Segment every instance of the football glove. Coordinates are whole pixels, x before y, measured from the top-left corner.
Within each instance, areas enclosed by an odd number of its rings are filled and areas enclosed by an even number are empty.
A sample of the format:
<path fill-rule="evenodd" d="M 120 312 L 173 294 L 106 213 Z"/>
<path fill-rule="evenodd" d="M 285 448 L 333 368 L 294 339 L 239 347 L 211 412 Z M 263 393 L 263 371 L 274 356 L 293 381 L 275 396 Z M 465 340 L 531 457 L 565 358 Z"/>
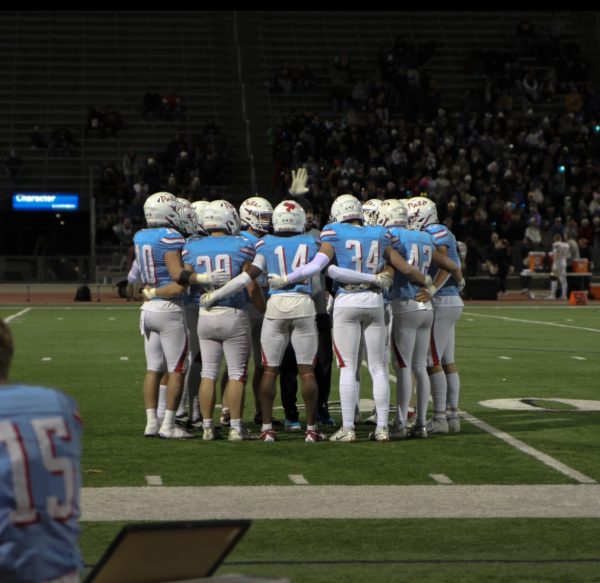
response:
<path fill-rule="evenodd" d="M 430 288 L 428 287 L 432 286 L 432 279 L 430 275 L 425 275 L 425 279 L 424 286 L 426 288 Z"/>
<path fill-rule="evenodd" d="M 210 308 L 215 301 L 216 301 L 214 292 L 208 292 L 201 295 L 199 300 L 200 306 L 206 308 Z"/>
<path fill-rule="evenodd" d="M 389 274 L 385 272 L 376 274 L 374 284 L 383 289 L 388 289 L 392 286 L 393 281 Z"/>
<path fill-rule="evenodd" d="M 218 287 L 220 287 L 229 281 L 229 274 L 224 270 L 220 269 L 214 271 L 210 273 L 202 274 L 196 274 L 196 283 L 200 285 Z"/>
<path fill-rule="evenodd" d="M 288 278 L 286 275 L 282 276 L 275 274 L 268 274 L 269 285 L 272 290 L 277 290 L 288 285 Z"/>
<path fill-rule="evenodd" d="M 457 284 L 459 292 L 461 292 L 464 290 L 466 283 L 465 279 L 463 278 L 461 281 L 457 282 Z"/>
<path fill-rule="evenodd" d="M 304 168 L 299 168 L 296 172 L 292 169 L 292 183 L 289 190 L 290 194 L 294 196 L 303 196 L 309 189 L 307 188 L 308 176 L 307 170 Z"/>
<path fill-rule="evenodd" d="M 154 288 L 143 288 L 142 291 L 143 297 L 144 295 L 145 300 L 151 300 L 155 298 L 156 296 L 156 289 Z"/>

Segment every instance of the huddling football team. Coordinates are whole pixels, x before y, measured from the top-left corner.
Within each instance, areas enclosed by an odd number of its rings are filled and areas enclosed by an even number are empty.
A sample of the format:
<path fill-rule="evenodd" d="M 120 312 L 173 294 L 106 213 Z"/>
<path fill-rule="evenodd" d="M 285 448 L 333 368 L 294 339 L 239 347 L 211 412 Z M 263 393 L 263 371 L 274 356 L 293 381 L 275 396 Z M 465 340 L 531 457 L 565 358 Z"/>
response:
<path fill-rule="evenodd" d="M 337 425 L 327 409 L 328 379 L 314 373 L 319 347 L 333 349 L 339 366 L 340 427 L 327 438 L 335 442 L 356 442 L 355 425 L 360 422 L 360 366 L 366 366 L 371 378 L 373 403 L 371 440 L 384 441 L 460 432 L 459 409 L 460 378 L 455 362 L 455 327 L 464 306 L 460 294 L 465 282 L 460 268 L 465 250 L 446 226 L 438 223 L 435 203 L 426 197 L 361 201 L 349 194 L 339 195 L 332 203 L 329 222 L 319 233 L 307 219 L 302 197 L 308 190 L 305 168 L 294 172 L 289 198 L 273 208 L 269 201 L 256 195 L 244 201 L 238 210 L 226 200 L 189 202 L 164 191 L 149 196 L 144 206 L 147 227 L 134 236 L 136 259 L 128 280 L 141 279 L 145 301 L 141 307 L 140 330 L 143 336 L 147 363 L 143 391 L 147 419 L 144 436 L 188 440 L 202 424 L 202 438 L 209 442 L 221 436 L 214 424 L 219 370 L 224 355 L 226 366 L 221 402 L 220 427 L 227 426 L 229 441 L 255 439 L 274 443 L 278 438 L 273 412 L 277 381 L 286 351 L 293 349 L 305 414 L 305 442 L 327 440 L 320 428 Z M 256 422 L 261 430 L 253 435 L 242 421 L 249 356 L 254 358 L 253 390 Z M 330 313 L 332 334 L 318 333 L 317 322 L 324 314 Z M 395 367 L 396 391 L 390 402 L 389 358 Z M 433 404 L 427 419 L 430 396 Z"/>

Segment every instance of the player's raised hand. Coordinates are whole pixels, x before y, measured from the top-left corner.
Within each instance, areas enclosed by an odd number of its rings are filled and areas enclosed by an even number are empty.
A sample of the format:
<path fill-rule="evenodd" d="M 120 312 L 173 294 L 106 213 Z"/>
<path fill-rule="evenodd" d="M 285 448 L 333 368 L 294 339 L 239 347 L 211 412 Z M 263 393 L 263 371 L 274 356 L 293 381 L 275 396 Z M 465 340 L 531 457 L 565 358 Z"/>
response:
<path fill-rule="evenodd" d="M 301 196 L 308 192 L 307 184 L 308 180 L 308 171 L 304 168 L 300 168 L 296 171 L 292 170 L 292 183 L 289 190 L 290 194 L 294 196 Z"/>

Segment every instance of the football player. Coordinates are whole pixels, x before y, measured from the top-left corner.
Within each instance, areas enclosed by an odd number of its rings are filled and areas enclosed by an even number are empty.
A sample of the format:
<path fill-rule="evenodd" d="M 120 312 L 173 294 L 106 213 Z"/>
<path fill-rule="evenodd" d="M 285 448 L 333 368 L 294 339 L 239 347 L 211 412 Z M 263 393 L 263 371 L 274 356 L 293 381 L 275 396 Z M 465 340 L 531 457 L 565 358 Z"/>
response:
<path fill-rule="evenodd" d="M 448 270 L 431 264 L 429 272 L 434 279 L 433 284 L 426 292 L 432 302 L 434 310 L 434 321 L 432 327 L 428 368 L 433 404 L 433 416 L 427 427 L 428 433 L 433 434 L 458 433 L 460 429 L 458 410 L 460 379 L 455 360 L 455 328 L 463 309 L 464 304 L 459 294 L 464 287 L 464 280 L 461 273 L 450 274 Z M 436 250 L 456 264 L 461 265 L 459 250 L 455 237 L 445 225 L 439 224 L 435 203 L 426 197 L 415 197 L 407 201 L 409 225 L 411 229 L 424 231 L 430 235 Z M 423 296 L 422 300 L 428 299 Z"/>
<path fill-rule="evenodd" d="M 555 234 L 552 247 L 553 251 L 553 261 L 551 275 L 551 289 L 547 299 L 556 299 L 557 285 L 560 281 L 561 289 L 561 300 L 567 300 L 567 263 L 571 256 L 570 247 L 568 243 L 563 241 L 561 234 Z"/>
<path fill-rule="evenodd" d="M 181 398 L 185 360 L 188 350 L 183 311 L 183 295 L 176 294 L 164 299 L 157 297 L 145 302 L 141 308 L 140 330 L 144 337 L 147 366 L 143 389 L 147 420 L 144 434 L 149 437 L 156 436 L 179 439 L 190 438 L 190 434 L 175 426 L 175 414 Z M 149 196 L 144 205 L 144 212 L 148 228 L 138 231 L 134 237 L 136 259 L 141 271 L 143 283 L 148 286 L 163 285 L 177 279 L 182 269 L 181 251 L 185 240 L 177 230 L 180 220 L 177 208 L 177 199 L 171 194 L 164 191 Z M 158 388 L 163 369 L 163 358 L 169 374 L 167 386 L 167 404 L 164 418 L 160 427 L 157 416 Z"/>
<path fill-rule="evenodd" d="M 412 436 L 420 438 L 427 437 L 426 418 L 430 387 L 426 368 L 431 328 L 433 321 L 433 307 L 428 297 L 420 298 L 419 289 L 402 274 L 396 273 L 391 291 L 393 318 L 393 348 L 395 355 L 394 363 L 397 373 L 397 412 L 396 423 L 392 433 L 396 438 L 403 438 L 407 436 L 406 424 L 410 399 L 412 391 L 412 373 L 416 377 L 417 411 L 416 422 L 412 430 Z M 462 281 L 462 274 L 458 265 L 437 251 L 431 235 L 424 232 L 407 229 L 409 220 L 408 211 L 403 202 L 397 201 L 382 208 L 379 222 L 389 229 L 394 241 L 394 248 L 425 276 L 432 263 L 443 266 Z M 430 293 L 435 291 L 429 286 Z"/>

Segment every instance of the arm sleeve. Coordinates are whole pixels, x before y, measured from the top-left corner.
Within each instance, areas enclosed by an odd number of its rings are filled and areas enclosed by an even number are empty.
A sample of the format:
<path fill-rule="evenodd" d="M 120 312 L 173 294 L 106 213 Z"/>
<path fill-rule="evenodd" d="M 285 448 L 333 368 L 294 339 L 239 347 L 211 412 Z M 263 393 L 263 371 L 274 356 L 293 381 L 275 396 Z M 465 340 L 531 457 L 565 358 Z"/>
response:
<path fill-rule="evenodd" d="M 318 252 L 312 261 L 297 269 L 288 275 L 288 283 L 293 284 L 308 278 L 323 270 L 326 267 L 330 260 L 326 254 Z"/>
<path fill-rule="evenodd" d="M 252 264 L 254 266 L 261 270 L 265 274 L 267 270 L 266 264 L 266 260 L 264 256 L 263 255 L 257 254 Z"/>
<path fill-rule="evenodd" d="M 340 283 L 348 284 L 373 283 L 377 277 L 373 274 L 369 274 L 361 273 L 351 269 L 343 268 L 333 265 L 331 265 L 327 271 L 327 275 Z"/>
<path fill-rule="evenodd" d="M 214 291 L 214 300 L 216 301 L 235 294 L 242 290 L 246 285 L 253 280 L 247 272 L 242 272 L 220 288 Z"/>
<path fill-rule="evenodd" d="M 132 264 L 131 268 L 127 276 L 128 283 L 133 284 L 137 282 L 141 277 L 141 271 L 138 263 L 135 259 Z"/>

